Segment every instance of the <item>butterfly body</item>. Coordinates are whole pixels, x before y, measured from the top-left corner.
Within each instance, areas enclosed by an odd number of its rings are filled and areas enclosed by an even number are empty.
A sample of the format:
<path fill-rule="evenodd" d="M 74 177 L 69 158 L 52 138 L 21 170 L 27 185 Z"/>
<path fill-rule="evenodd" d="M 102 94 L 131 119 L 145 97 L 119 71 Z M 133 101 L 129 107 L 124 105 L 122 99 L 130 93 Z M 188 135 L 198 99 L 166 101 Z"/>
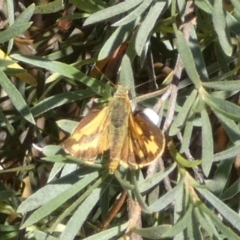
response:
<path fill-rule="evenodd" d="M 110 159 L 109 166 L 109 173 L 114 173 L 114 172 L 120 164 L 126 167 L 135 168 L 140 168 L 149 164 L 160 156 L 161 156 L 165 145 L 165 139 L 160 129 L 149 121 L 146 117 L 139 113 L 133 114 L 130 100 L 128 96 L 128 88 L 123 86 L 119 85 L 114 95 L 110 101 L 109 105 L 101 110 L 97 110 L 93 111 L 83 118 L 74 130 L 70 137 L 63 143 L 63 147 L 66 152 L 76 157 L 83 159 L 88 163 L 93 163 L 98 155 L 108 150 Z"/>

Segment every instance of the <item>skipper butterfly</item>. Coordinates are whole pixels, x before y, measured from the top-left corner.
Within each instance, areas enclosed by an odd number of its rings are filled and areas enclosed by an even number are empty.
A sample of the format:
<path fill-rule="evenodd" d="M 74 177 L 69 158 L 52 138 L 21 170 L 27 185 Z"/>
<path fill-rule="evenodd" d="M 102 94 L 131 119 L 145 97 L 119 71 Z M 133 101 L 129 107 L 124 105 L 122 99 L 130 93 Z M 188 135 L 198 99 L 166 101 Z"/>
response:
<path fill-rule="evenodd" d="M 129 89 L 125 86 L 119 85 L 114 95 L 107 106 L 100 110 L 94 110 L 92 111 L 82 119 L 73 131 L 70 137 L 63 142 L 63 147 L 66 152 L 73 156 L 84 160 L 90 164 L 94 162 L 98 155 L 103 153 L 108 150 L 110 159 L 109 166 L 109 173 L 113 174 L 120 164 L 125 167 L 129 167 L 135 169 L 141 168 L 150 164 L 162 155 L 165 147 L 165 138 L 161 130 L 149 120 L 147 116 L 140 112 L 132 112 L 131 102 L 128 96 Z"/>

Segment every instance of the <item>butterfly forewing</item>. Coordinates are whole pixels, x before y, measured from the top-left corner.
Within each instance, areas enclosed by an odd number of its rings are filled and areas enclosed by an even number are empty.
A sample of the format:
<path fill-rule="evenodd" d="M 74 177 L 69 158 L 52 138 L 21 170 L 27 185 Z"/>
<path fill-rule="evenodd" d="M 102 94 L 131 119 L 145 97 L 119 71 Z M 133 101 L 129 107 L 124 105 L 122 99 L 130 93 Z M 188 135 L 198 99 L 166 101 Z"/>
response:
<path fill-rule="evenodd" d="M 73 131 L 70 137 L 63 143 L 63 147 L 66 152 L 78 158 L 81 158 L 87 161 L 93 161 L 96 159 L 97 155 L 107 150 L 109 142 L 108 141 L 108 133 L 107 133 L 109 121 L 109 114 L 108 107 L 104 107 L 101 111 L 94 111 L 90 113 L 80 121 L 80 122 Z"/>

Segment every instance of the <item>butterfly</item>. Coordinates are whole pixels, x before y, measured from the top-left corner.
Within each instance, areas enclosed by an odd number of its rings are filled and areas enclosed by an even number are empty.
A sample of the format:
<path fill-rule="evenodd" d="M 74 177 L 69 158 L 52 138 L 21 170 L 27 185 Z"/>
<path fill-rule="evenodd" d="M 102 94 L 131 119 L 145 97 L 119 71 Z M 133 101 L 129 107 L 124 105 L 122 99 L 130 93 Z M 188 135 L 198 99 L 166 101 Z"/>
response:
<path fill-rule="evenodd" d="M 93 164 L 98 155 L 102 154 L 107 151 L 109 152 L 109 173 L 113 174 L 120 164 L 125 167 L 136 169 L 147 166 L 160 157 L 163 153 L 165 146 L 165 137 L 161 130 L 155 125 L 140 111 L 132 112 L 131 102 L 128 95 L 129 90 L 126 86 L 118 85 L 117 90 L 107 106 L 100 110 L 93 110 L 80 121 L 70 136 L 63 142 L 62 147 L 67 153 L 77 158 L 83 159 L 86 163 Z"/>

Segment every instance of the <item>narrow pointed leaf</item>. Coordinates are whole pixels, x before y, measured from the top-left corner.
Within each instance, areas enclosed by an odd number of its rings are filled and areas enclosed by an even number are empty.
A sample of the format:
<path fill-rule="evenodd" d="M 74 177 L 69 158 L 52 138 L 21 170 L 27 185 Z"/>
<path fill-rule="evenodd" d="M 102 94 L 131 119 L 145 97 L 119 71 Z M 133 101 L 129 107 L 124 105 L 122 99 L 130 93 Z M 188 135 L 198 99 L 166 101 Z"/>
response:
<path fill-rule="evenodd" d="M 215 154 L 214 157 L 214 161 L 219 161 L 227 159 L 234 157 L 236 157 L 239 153 L 240 155 L 240 144 L 238 141 L 238 144 L 234 145 L 236 146 L 231 147 L 228 149 Z"/>
<path fill-rule="evenodd" d="M 136 0 L 132 1 L 122 2 L 118 4 L 102 10 L 95 13 L 88 18 L 87 19 L 84 24 L 84 26 L 110 19 L 116 16 L 131 10 L 133 8 L 139 5 L 143 0 Z"/>
<path fill-rule="evenodd" d="M 76 235 L 89 214 L 90 212 L 99 200 L 100 196 L 101 198 L 101 193 L 102 189 L 101 188 L 97 188 L 92 191 L 92 192 L 84 201 L 73 214 L 66 226 L 66 227 L 61 235 L 60 239 L 69 240 L 73 240 Z"/>
<path fill-rule="evenodd" d="M 93 91 L 90 89 L 86 90 L 80 90 L 72 92 L 62 93 L 52 96 L 41 101 L 37 104 L 31 109 L 33 115 L 36 117 L 46 112 L 55 108 L 63 105 L 67 103 L 79 100 L 90 97 L 94 95 Z"/>
<path fill-rule="evenodd" d="M 198 73 L 195 65 L 195 61 L 192 53 L 185 38 L 184 39 L 183 33 L 178 30 L 176 31 L 177 43 L 177 47 L 184 65 L 187 73 L 189 77 L 197 89 L 199 89 L 202 83 L 201 83 L 199 74 Z"/>
<path fill-rule="evenodd" d="M 166 207 L 171 203 L 173 202 L 176 197 L 177 197 L 183 186 L 184 180 L 184 178 L 182 178 L 180 182 L 177 185 L 177 186 L 172 189 L 164 195 L 161 197 L 155 202 L 149 206 L 149 208 L 152 212 L 156 212 L 160 211 Z"/>
<path fill-rule="evenodd" d="M 102 96 L 106 96 L 106 85 L 99 81 L 84 74 L 76 68 L 75 67 L 61 62 L 55 61 L 51 61 L 45 58 L 38 57 L 34 56 L 30 56 L 17 54 L 12 54 L 11 57 L 16 60 L 26 62 L 24 63 L 32 64 L 41 68 L 44 68 L 50 71 L 52 71 L 60 74 L 72 80 L 75 80 L 81 82 L 87 86 L 89 86 L 93 91 Z"/>
<path fill-rule="evenodd" d="M 145 0 L 137 7 L 125 17 L 112 25 L 113 26 L 120 26 L 125 25 L 134 20 L 140 17 L 147 9 L 153 1 L 154 0 Z"/>
<path fill-rule="evenodd" d="M 219 39 L 222 39 L 219 42 L 225 54 L 229 56 L 232 54 L 232 49 L 230 37 L 230 32 L 229 34 L 228 29 L 226 26 L 226 21 L 224 9 L 223 5 L 223 1 L 214 1 L 213 8 L 212 17 L 213 15 L 213 22 L 214 28 L 217 34 Z"/>
<path fill-rule="evenodd" d="M 28 121 L 33 124 L 35 124 L 35 121 L 31 112 L 25 101 L 20 93 L 12 83 L 7 77 L 4 72 L 0 69 L 0 84 L 4 90 L 7 94 L 11 101 L 14 106 L 24 118 Z"/>
<path fill-rule="evenodd" d="M 26 23 L 16 23 L 12 25 L 7 29 L 1 32 L 0 35 L 0 43 L 3 43 L 10 40 L 15 37 L 27 30 L 32 24 L 32 22 L 28 22 Z"/>
<path fill-rule="evenodd" d="M 231 209 L 224 203 L 210 192 L 208 190 L 201 188 L 196 188 L 197 191 L 213 206 L 221 215 L 239 231 L 240 231 L 240 225 L 238 224 L 240 221 L 240 216 L 235 212 Z"/>
<path fill-rule="evenodd" d="M 192 106 L 195 101 L 195 100 L 197 96 L 197 91 L 195 88 L 187 98 L 181 110 L 178 114 L 176 118 L 174 120 L 170 129 L 169 135 L 172 136 L 176 135 L 181 129 L 184 125 L 184 123 L 187 119 L 187 117 Z"/>
<path fill-rule="evenodd" d="M 89 237 L 83 238 L 86 240 L 96 240 L 94 239 L 102 240 L 111 239 L 116 236 L 120 233 L 126 229 L 129 224 L 128 222 L 125 223 L 119 226 L 114 227 L 104 231 L 100 232 Z"/>
<path fill-rule="evenodd" d="M 234 91 L 239 90 L 240 90 L 240 80 L 229 80 L 225 81 L 219 81 L 207 82 L 203 82 L 203 86 L 208 87 L 206 88 L 211 88 L 215 90 Z"/>
<path fill-rule="evenodd" d="M 47 3 L 42 3 L 37 6 L 36 5 L 35 14 L 46 14 L 58 12 L 58 11 L 63 10 L 64 6 L 63 0 L 54 0 L 54 1 Z"/>
<path fill-rule="evenodd" d="M 176 163 L 174 163 L 168 168 L 167 168 L 163 171 L 159 172 L 155 174 L 151 177 L 145 179 L 139 183 L 139 190 L 140 192 L 144 192 L 144 191 L 148 190 L 158 184 L 173 171 L 176 167 Z"/>
<path fill-rule="evenodd" d="M 146 17 L 142 23 L 138 31 L 136 38 L 136 42 L 135 49 L 138 56 L 141 56 L 143 50 L 147 41 L 150 36 L 156 22 L 160 15 L 164 12 L 165 8 L 168 3 L 164 1 L 162 2 L 155 2 L 155 3 L 150 9 Z"/>
<path fill-rule="evenodd" d="M 213 160 L 213 153 L 214 149 L 213 148 L 213 141 L 212 130 L 209 118 L 206 110 L 204 108 L 201 113 L 202 125 L 202 165 L 203 171 L 206 176 L 208 176 L 212 166 Z"/>
<path fill-rule="evenodd" d="M 22 228 L 29 226 L 35 223 L 41 219 L 45 217 L 55 210 L 65 202 L 77 193 L 91 182 L 98 177 L 98 172 L 94 172 L 85 177 L 72 186 L 66 190 L 65 190 L 64 194 L 59 194 L 55 196 L 48 202 L 38 209 L 26 220 L 22 226 Z M 21 204 L 18 210 L 19 212 L 23 210 L 23 204 Z M 27 206 L 29 202 L 29 199 L 28 199 L 24 202 Z M 41 198 L 47 197 L 45 196 L 41 196 Z M 25 210 L 29 211 L 29 207 Z"/>

